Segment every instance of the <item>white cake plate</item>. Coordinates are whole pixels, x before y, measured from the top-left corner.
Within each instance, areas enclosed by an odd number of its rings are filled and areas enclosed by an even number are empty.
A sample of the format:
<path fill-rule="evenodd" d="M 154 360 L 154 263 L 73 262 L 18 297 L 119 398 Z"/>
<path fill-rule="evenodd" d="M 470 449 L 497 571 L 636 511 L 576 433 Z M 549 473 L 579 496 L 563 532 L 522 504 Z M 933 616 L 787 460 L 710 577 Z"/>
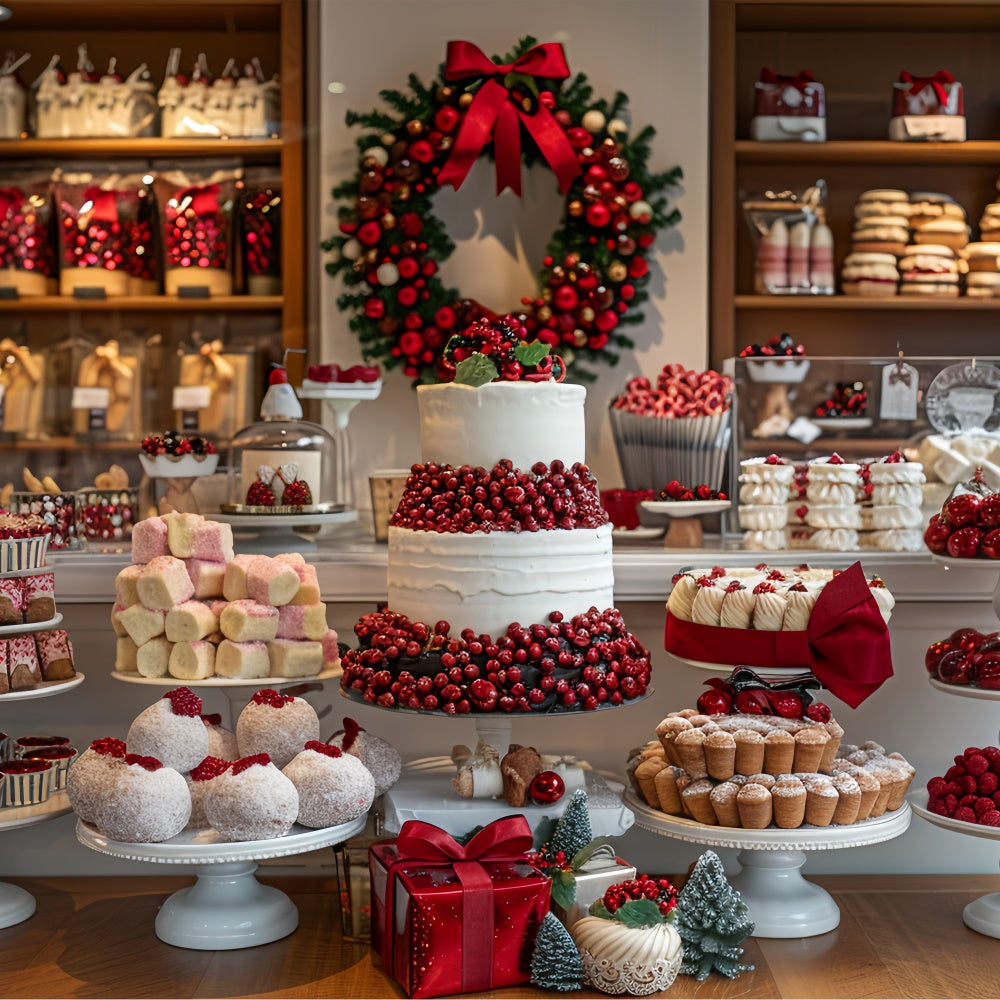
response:
<path fill-rule="evenodd" d="M 280 515 L 225 513 L 217 511 L 205 512 L 204 517 L 232 525 L 237 550 L 242 553 L 274 555 L 294 551 L 299 552 L 317 547 L 314 538 L 300 533 L 297 529 L 349 524 L 358 520 L 358 512 L 354 509 L 342 509 L 324 512 Z"/>
<path fill-rule="evenodd" d="M 934 825 L 952 831 L 980 838 L 1000 841 L 1000 828 L 992 827 L 960 821 L 931 812 L 927 807 L 929 796 L 925 788 L 910 793 L 907 798 L 914 812 Z M 972 929 L 986 936 L 1000 939 L 1000 892 L 992 892 L 980 897 L 966 905 L 963 911 L 963 922 Z"/>
<path fill-rule="evenodd" d="M 214 830 L 186 831 L 163 843 L 140 844 L 115 841 L 101 835 L 94 827 L 78 819 L 76 833 L 80 843 L 97 852 L 126 860 L 170 864 L 194 865 L 195 884 L 174 893 L 162 904 L 155 921 L 155 932 L 162 941 L 175 946 L 199 950 L 231 950 L 269 943 L 290 935 L 298 926 L 298 911 L 291 899 L 278 889 L 260 884 L 254 876 L 258 861 L 303 853 L 343 842 L 363 830 L 368 819 L 366 813 L 352 821 L 332 827 L 312 830 L 295 824 L 286 836 L 263 841 L 223 842 Z"/>
<path fill-rule="evenodd" d="M 665 548 L 701 548 L 704 543 L 702 523 L 698 518 L 703 515 L 722 512 L 731 508 L 731 500 L 659 501 L 641 501 L 640 506 L 648 512 L 668 515 L 670 522 L 664 541 Z"/>
<path fill-rule="evenodd" d="M 747 905 L 755 925 L 754 936 L 770 938 L 796 938 L 820 935 L 836 928 L 840 921 L 840 911 L 829 892 L 801 876 L 807 851 L 850 848 L 878 844 L 901 835 L 909 827 L 911 812 L 908 804 L 879 817 L 844 826 L 815 827 L 808 825 L 789 830 L 774 828 L 755 830 L 705 825 L 685 817 L 673 816 L 651 808 L 630 790 L 625 792 L 624 801 L 635 813 L 635 826 L 686 842 L 739 849 L 738 859 L 742 869 L 731 881 Z"/>
<path fill-rule="evenodd" d="M 29 623 L 19 623 L 0 626 L 0 636 L 16 635 L 33 633 L 55 629 L 62 622 L 63 618 L 62 614 L 57 612 L 53 618 L 41 622 Z"/>
<path fill-rule="evenodd" d="M 744 664 L 763 679 L 781 680 L 812 673 L 807 666 L 781 667 L 762 667 L 749 664 Z M 722 664 L 692 659 L 680 656 L 667 649 L 667 653 L 679 661 L 699 669 L 712 671 L 721 676 L 728 676 L 737 665 L 733 664 Z"/>
<path fill-rule="evenodd" d="M 979 558 L 957 559 L 946 556 L 930 553 L 932 561 L 943 564 L 947 568 L 967 568 L 992 571 L 997 577 L 992 596 L 992 605 L 995 616 L 1000 617 L 1000 559 Z"/>

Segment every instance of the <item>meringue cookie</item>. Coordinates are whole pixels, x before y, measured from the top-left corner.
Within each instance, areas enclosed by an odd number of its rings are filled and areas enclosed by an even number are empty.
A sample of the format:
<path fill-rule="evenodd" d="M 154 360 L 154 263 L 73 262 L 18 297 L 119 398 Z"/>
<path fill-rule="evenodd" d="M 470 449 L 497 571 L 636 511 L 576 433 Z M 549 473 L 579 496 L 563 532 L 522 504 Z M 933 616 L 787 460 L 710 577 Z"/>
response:
<path fill-rule="evenodd" d="M 784 550 L 787 546 L 787 539 L 786 532 L 780 528 L 776 530 L 756 530 L 748 532 L 744 538 L 744 548 L 752 550 L 760 550 L 777 551 Z"/>
<path fill-rule="evenodd" d="M 859 538 L 861 547 L 890 551 L 922 552 L 925 547 L 922 531 L 918 530 L 902 528 L 864 532 Z"/>
<path fill-rule="evenodd" d="M 720 615 L 720 623 L 722 627 L 747 629 L 751 626 L 756 599 L 752 590 L 744 586 L 740 590 L 726 592 L 722 605 Z"/>
<path fill-rule="evenodd" d="M 923 493 L 922 486 L 918 484 L 902 483 L 885 483 L 883 484 L 873 485 L 870 499 L 874 506 L 902 506 L 919 509 L 923 502 Z"/>
<path fill-rule="evenodd" d="M 806 489 L 806 498 L 811 504 L 831 506 L 848 506 L 854 503 L 856 493 L 854 485 L 847 483 L 822 481 L 809 482 Z"/>
<path fill-rule="evenodd" d="M 899 505 L 860 507 L 861 521 L 861 527 L 868 531 L 882 531 L 894 529 L 915 528 L 922 524 L 923 518 L 919 508 Z"/>
<path fill-rule="evenodd" d="M 739 488 L 739 500 L 742 504 L 769 505 L 780 504 L 786 502 L 789 496 L 789 488 L 786 484 L 745 482 Z"/>
<path fill-rule="evenodd" d="M 810 483 L 820 481 L 849 484 L 853 486 L 857 485 L 860 468 L 857 464 L 843 462 L 837 463 L 831 462 L 829 458 L 815 459 L 808 463 L 808 479 Z"/>
<path fill-rule="evenodd" d="M 806 516 L 806 524 L 812 527 L 821 528 L 847 528 L 856 529 L 861 527 L 861 515 L 859 509 L 853 506 L 811 506 Z"/>
<path fill-rule="evenodd" d="M 926 481 L 922 463 L 909 461 L 897 462 L 882 462 L 874 462 L 869 465 L 869 480 L 872 484 L 887 483 L 906 483 L 921 484 Z"/>
<path fill-rule="evenodd" d="M 753 628 L 760 630 L 777 631 L 781 630 L 787 604 L 784 596 L 774 591 L 765 590 L 757 594 L 753 617 Z"/>
<path fill-rule="evenodd" d="M 837 551 L 844 552 L 858 549 L 859 537 L 857 531 L 849 528 L 822 528 L 816 530 L 811 539 L 814 548 L 830 551 Z"/>
<path fill-rule="evenodd" d="M 787 524 L 788 518 L 787 508 L 784 504 L 768 505 L 763 504 L 759 505 L 740 505 L 739 510 L 739 524 L 746 530 L 771 530 L 783 528 Z"/>
<path fill-rule="evenodd" d="M 782 626 L 783 630 L 790 630 L 801 631 L 807 628 L 811 614 L 817 598 L 816 594 L 808 589 L 796 590 L 791 588 L 785 593 L 786 603 L 786 608 Z"/>
<path fill-rule="evenodd" d="M 769 463 L 766 458 L 754 458 L 741 461 L 741 469 L 740 482 L 770 483 L 781 484 L 790 486 L 794 478 L 794 465 L 787 463 Z"/>
<path fill-rule="evenodd" d="M 692 606 L 692 621 L 702 625 L 719 626 L 721 609 L 725 596 L 725 591 L 714 583 L 710 585 L 702 585 L 699 581 L 697 585 Z"/>
<path fill-rule="evenodd" d="M 681 620 L 692 621 L 692 604 L 697 588 L 696 579 L 688 574 L 680 574 L 675 580 L 667 601 L 667 610 L 675 617 Z"/>

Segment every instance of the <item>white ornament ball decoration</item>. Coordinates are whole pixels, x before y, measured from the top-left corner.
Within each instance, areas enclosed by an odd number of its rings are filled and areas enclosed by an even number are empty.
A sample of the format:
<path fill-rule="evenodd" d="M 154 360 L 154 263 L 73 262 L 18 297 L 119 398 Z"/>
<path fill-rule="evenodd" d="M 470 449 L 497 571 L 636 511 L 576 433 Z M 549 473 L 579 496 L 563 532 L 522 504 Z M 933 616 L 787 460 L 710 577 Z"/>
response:
<path fill-rule="evenodd" d="M 581 126 L 593 135 L 601 132 L 605 129 L 606 121 L 605 115 L 600 110 L 592 109 L 585 112 L 581 119 Z"/>
<path fill-rule="evenodd" d="M 399 279 L 399 272 L 397 266 L 391 262 L 386 262 L 378 266 L 376 271 L 377 281 L 384 286 L 391 286 L 396 284 Z"/>
<path fill-rule="evenodd" d="M 643 216 L 652 216 L 652 207 L 648 202 L 640 200 L 632 203 L 629 207 L 629 214 L 633 219 L 637 219 Z"/>
<path fill-rule="evenodd" d="M 613 138 L 617 138 L 626 135 L 628 130 L 627 123 L 621 119 L 616 118 L 609 121 L 607 125 L 607 133 Z"/>
<path fill-rule="evenodd" d="M 374 159 L 382 168 L 388 164 L 389 158 L 388 150 L 383 146 L 373 146 L 366 149 L 362 154 L 362 159 Z"/>
<path fill-rule="evenodd" d="M 362 246 L 359 240 L 352 238 L 344 242 L 340 252 L 344 258 L 348 260 L 356 260 L 362 255 Z"/>

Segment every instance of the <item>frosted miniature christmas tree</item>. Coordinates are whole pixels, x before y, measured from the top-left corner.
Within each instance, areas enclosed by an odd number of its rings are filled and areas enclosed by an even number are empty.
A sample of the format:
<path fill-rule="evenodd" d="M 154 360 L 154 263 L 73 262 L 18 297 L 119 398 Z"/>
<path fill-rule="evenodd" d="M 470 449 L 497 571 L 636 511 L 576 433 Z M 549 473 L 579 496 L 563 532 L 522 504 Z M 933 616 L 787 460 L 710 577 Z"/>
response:
<path fill-rule="evenodd" d="M 531 982 L 542 989 L 566 992 L 582 989 L 583 967 L 577 948 L 569 932 L 553 913 L 549 912 L 545 916 L 539 928 L 530 964 Z"/>
<path fill-rule="evenodd" d="M 754 924 L 748 918 L 749 912 L 739 893 L 728 882 L 720 859 L 713 851 L 706 851 L 698 859 L 678 897 L 677 928 L 683 943 L 682 973 L 704 981 L 713 970 L 731 979 L 754 968 L 739 961 L 742 954 L 741 942 L 753 932 Z"/>
<path fill-rule="evenodd" d="M 587 792 L 583 789 L 577 789 L 573 793 L 556 825 L 549 847 L 553 854 L 562 850 L 567 858 L 573 859 L 575 855 L 594 840 L 589 814 Z"/>

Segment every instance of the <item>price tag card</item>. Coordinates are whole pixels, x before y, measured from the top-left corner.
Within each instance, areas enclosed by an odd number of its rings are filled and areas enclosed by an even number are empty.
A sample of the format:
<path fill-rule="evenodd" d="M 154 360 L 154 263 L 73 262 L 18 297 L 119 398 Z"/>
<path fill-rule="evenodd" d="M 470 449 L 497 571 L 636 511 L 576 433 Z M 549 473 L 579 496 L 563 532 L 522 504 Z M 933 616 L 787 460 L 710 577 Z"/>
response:
<path fill-rule="evenodd" d="M 917 368 L 901 361 L 882 368 L 880 403 L 880 420 L 900 420 L 911 421 L 916 419 L 919 389 Z"/>
<path fill-rule="evenodd" d="M 71 400 L 72 409 L 91 410 L 105 410 L 109 407 L 110 391 L 107 387 L 88 387 L 78 386 L 73 389 Z"/>
<path fill-rule="evenodd" d="M 797 417 L 791 424 L 786 432 L 786 436 L 807 445 L 811 443 L 823 434 L 822 429 L 804 417 Z"/>
<path fill-rule="evenodd" d="M 172 408 L 179 411 L 204 409 L 209 406 L 211 399 L 211 387 L 198 385 L 200 386 L 175 386 L 173 390 L 172 403 Z"/>

